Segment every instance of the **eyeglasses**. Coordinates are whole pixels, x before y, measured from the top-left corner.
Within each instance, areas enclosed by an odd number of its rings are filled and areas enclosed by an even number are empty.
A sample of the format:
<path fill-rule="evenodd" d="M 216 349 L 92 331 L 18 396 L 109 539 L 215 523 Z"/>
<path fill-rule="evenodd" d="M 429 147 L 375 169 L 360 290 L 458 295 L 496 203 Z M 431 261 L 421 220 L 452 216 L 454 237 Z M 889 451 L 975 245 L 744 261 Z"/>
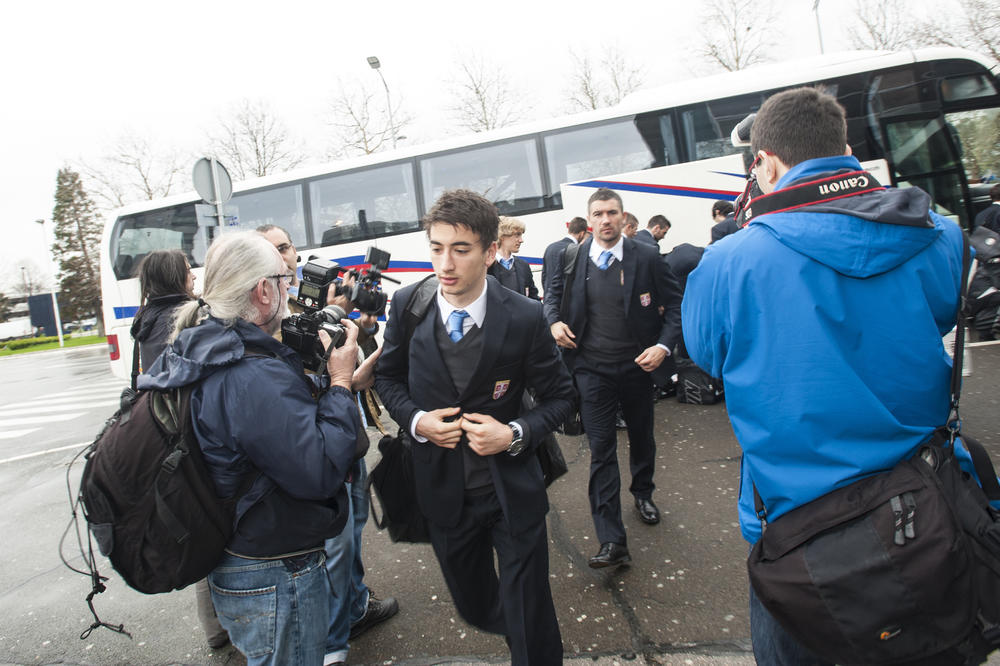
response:
<path fill-rule="evenodd" d="M 264 276 L 267 278 L 265 279 L 279 279 L 283 280 L 286 286 L 290 286 L 292 282 L 294 276 L 291 274 L 277 274 L 275 275 Z"/>
<path fill-rule="evenodd" d="M 277 244 L 276 248 L 280 254 L 283 254 L 290 249 L 294 249 L 294 244 L 290 243 L 282 243 L 278 245 Z"/>

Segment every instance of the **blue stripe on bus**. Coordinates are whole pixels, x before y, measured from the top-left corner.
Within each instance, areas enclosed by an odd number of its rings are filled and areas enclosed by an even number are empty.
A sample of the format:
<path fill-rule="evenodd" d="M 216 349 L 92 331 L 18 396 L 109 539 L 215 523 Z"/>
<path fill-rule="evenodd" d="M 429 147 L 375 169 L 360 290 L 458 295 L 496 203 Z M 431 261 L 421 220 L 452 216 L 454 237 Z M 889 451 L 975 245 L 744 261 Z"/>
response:
<path fill-rule="evenodd" d="M 114 307 L 114 315 L 116 319 L 126 319 L 134 317 L 139 309 L 138 306 L 124 306 L 120 307 Z"/>
<path fill-rule="evenodd" d="M 572 184 L 573 186 L 593 188 L 599 188 L 604 187 L 616 190 L 689 197 L 711 199 L 735 200 L 741 192 L 713 189 L 684 187 L 680 186 L 656 185 L 610 181 L 586 181 Z"/>

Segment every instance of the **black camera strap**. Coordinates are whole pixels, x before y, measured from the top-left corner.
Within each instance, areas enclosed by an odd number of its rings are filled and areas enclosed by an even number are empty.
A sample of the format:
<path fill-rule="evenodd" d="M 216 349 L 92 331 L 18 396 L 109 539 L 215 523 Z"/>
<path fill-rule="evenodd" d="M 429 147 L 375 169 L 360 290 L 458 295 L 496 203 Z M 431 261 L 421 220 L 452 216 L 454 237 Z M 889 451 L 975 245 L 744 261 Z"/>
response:
<path fill-rule="evenodd" d="M 872 174 L 862 170 L 836 173 L 830 176 L 793 185 L 752 199 L 745 209 L 745 224 L 749 224 L 756 217 L 767 214 L 795 210 L 803 207 L 826 203 L 847 197 L 883 190 L 884 188 Z"/>

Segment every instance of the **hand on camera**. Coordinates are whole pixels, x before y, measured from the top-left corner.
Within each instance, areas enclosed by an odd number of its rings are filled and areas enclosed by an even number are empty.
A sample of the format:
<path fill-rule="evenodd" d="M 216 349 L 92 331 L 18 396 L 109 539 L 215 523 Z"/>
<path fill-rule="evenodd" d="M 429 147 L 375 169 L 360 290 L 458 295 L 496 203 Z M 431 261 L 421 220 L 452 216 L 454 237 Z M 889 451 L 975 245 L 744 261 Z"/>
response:
<path fill-rule="evenodd" d="M 379 347 L 376 351 L 366 358 L 358 367 L 354 372 L 353 377 L 351 391 L 358 392 L 371 388 L 374 384 L 374 372 L 376 362 L 382 351 L 382 347 Z"/>
<path fill-rule="evenodd" d="M 358 353 L 357 338 L 359 330 L 355 324 L 350 319 L 342 319 L 341 323 L 345 328 L 347 338 L 340 348 L 330 349 L 331 338 L 325 330 L 319 330 L 319 339 L 329 354 L 327 366 L 331 386 L 340 386 L 351 391 L 353 382 L 354 372 L 357 365 Z"/>

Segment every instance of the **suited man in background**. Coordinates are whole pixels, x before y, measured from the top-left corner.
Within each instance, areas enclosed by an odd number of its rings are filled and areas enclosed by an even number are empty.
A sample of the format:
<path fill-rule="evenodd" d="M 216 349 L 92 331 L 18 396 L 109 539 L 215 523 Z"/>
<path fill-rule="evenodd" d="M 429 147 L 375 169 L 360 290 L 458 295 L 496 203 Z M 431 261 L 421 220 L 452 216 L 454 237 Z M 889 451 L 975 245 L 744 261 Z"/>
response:
<path fill-rule="evenodd" d="M 586 238 L 588 226 L 585 218 L 575 216 L 567 225 L 567 236 L 548 245 L 543 255 L 542 282 L 543 292 L 547 290 L 548 280 L 553 270 L 561 270 L 563 254 L 569 245 L 582 243 Z"/>
<path fill-rule="evenodd" d="M 645 229 L 638 231 L 632 239 L 659 248 L 659 241 L 665 237 L 671 226 L 669 221 L 664 215 L 654 215 L 649 220 Z"/>
<path fill-rule="evenodd" d="M 533 278 L 531 267 L 527 261 L 514 255 L 522 246 L 525 224 L 517 218 L 500 216 L 498 248 L 496 260 L 488 269 L 488 273 L 497 279 L 504 287 L 535 300 L 539 300 L 539 294 Z"/>
<path fill-rule="evenodd" d="M 404 339 L 403 307 L 390 313 L 385 332 L 384 350 L 376 369 L 376 387 L 392 417 L 411 433 L 417 503 L 428 521 L 431 542 L 459 614 L 474 627 L 506 636 L 513 664 L 559 664 L 562 658 L 561 640 L 550 589 L 545 516 L 549 507 L 541 469 L 533 448 L 564 419 L 572 408 L 573 386 L 550 337 L 541 304 L 504 288 L 486 272 L 496 255 L 498 218 L 494 205 L 473 191 L 457 190 L 443 194 L 424 218 L 435 276 L 439 283 L 438 295 L 408 341 Z M 529 387 L 535 391 L 536 408 L 520 414 L 522 393 Z M 394 302 L 407 304 L 417 285 L 397 291 Z"/>
<path fill-rule="evenodd" d="M 608 188 L 599 188 L 588 200 L 588 215 L 595 237 L 581 245 L 571 277 L 554 270 L 544 301 L 546 320 L 580 391 L 580 410 L 591 451 L 589 498 L 600 549 L 588 562 L 593 569 L 631 562 L 621 511 L 615 411 L 620 404 L 629 433 L 631 487 L 640 519 L 647 524 L 657 524 L 661 516 L 652 499 L 655 446 L 653 435 L 653 382 L 650 375 L 667 357 L 679 338 L 681 293 L 677 282 L 655 247 L 623 237 L 624 215 L 620 196 Z M 568 289 L 568 298 L 563 311 L 563 291 Z"/>

